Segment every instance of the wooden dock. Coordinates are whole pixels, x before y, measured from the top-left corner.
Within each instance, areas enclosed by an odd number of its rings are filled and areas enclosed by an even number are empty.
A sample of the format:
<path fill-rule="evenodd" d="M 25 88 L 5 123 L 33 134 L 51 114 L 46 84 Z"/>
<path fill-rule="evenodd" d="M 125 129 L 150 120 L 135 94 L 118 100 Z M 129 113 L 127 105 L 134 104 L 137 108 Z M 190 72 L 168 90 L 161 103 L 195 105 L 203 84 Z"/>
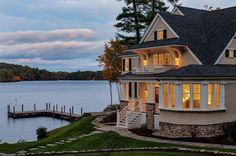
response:
<path fill-rule="evenodd" d="M 21 109 L 21 111 L 16 111 L 14 105 L 12 110 L 11 111 L 11 107 L 9 104 L 7 108 L 8 116 L 10 118 L 16 119 L 23 118 L 42 117 L 51 117 L 64 120 L 71 121 L 79 120 L 82 116 L 83 115 L 83 111 L 81 107 L 81 114 L 75 114 L 74 111 L 74 107 L 70 108 L 68 113 L 67 111 L 66 113 L 65 106 L 61 107 L 61 111 L 58 111 L 58 106 L 53 106 L 53 109 L 50 108 L 50 104 L 46 104 L 46 109 L 38 110 L 36 110 L 36 105 L 34 105 L 34 109 L 32 110 L 30 110 L 24 111 L 24 107 L 22 104 Z"/>

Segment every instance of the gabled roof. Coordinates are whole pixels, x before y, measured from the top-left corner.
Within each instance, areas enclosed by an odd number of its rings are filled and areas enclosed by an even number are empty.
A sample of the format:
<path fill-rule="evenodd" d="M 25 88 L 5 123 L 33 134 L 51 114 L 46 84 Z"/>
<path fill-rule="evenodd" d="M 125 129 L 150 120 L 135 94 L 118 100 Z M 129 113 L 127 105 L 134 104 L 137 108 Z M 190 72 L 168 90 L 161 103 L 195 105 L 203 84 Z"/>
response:
<path fill-rule="evenodd" d="M 185 15 L 183 16 L 170 14 L 170 13 L 161 12 L 159 14 L 176 33 L 180 37 L 179 40 L 180 43 L 189 47 L 196 57 L 204 64 L 209 65 L 213 65 L 224 50 L 228 44 L 235 34 L 236 30 L 236 7 L 228 8 L 220 10 L 210 11 L 200 10 L 191 8 L 183 7 L 178 6 L 178 9 Z M 144 44 L 143 42 L 141 45 L 135 45 L 129 49 L 133 49 L 136 47 L 142 48 L 142 46 L 151 45 L 157 46 L 153 43 L 159 44 L 158 41 L 149 41 Z"/>
<path fill-rule="evenodd" d="M 181 67 L 170 70 L 164 73 L 157 74 L 156 76 L 159 77 L 197 77 L 236 77 L 236 65 L 190 65 L 182 67 Z"/>
<path fill-rule="evenodd" d="M 160 40 L 145 42 L 143 42 L 139 44 L 137 44 L 129 48 L 129 50 L 136 49 L 144 48 L 155 47 L 163 46 L 168 45 L 184 45 L 179 38 L 170 38 L 172 39 Z"/>
<path fill-rule="evenodd" d="M 165 79 L 198 79 L 202 78 L 207 79 L 215 79 L 220 78 L 221 80 L 224 79 L 236 79 L 236 65 L 189 65 L 183 67 L 175 68 L 166 72 L 162 73 L 153 74 L 136 74 L 128 73 L 121 75 L 120 79 L 156 79 L 160 80 Z"/>

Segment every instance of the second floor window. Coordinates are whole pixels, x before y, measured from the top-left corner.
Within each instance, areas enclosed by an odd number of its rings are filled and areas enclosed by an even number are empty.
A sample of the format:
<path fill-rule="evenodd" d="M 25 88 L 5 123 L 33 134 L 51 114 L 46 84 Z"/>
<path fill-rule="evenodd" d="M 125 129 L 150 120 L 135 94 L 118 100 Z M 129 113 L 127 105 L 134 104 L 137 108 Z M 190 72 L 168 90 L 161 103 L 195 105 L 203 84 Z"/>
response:
<path fill-rule="evenodd" d="M 167 39 L 167 30 L 157 30 L 159 31 L 155 31 L 154 34 L 154 40 L 160 40 Z"/>
<path fill-rule="evenodd" d="M 132 60 L 129 58 L 125 58 L 127 59 L 123 59 L 123 71 L 126 72 L 131 71 L 131 67 L 132 69 L 131 64 Z"/>
<path fill-rule="evenodd" d="M 171 65 L 173 61 L 172 62 L 172 58 L 171 54 L 166 52 L 167 53 L 163 53 L 153 54 L 152 57 L 152 63 L 155 65 Z"/>
<path fill-rule="evenodd" d="M 225 57 L 229 58 L 233 58 L 236 57 L 236 50 L 232 49 L 227 49 L 225 52 Z"/>

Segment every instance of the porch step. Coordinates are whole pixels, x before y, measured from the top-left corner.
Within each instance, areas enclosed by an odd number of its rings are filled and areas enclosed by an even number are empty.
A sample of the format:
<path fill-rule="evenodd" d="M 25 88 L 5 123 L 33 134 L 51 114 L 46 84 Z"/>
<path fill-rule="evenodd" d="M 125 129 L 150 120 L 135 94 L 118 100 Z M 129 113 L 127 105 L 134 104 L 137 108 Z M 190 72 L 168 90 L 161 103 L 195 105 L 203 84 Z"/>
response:
<path fill-rule="evenodd" d="M 137 112 L 131 112 L 127 115 L 129 116 L 128 123 L 128 125 L 132 125 L 138 118 L 141 114 L 142 113 Z M 120 121 L 119 126 L 124 127 L 126 127 L 126 117 L 125 117 Z"/>

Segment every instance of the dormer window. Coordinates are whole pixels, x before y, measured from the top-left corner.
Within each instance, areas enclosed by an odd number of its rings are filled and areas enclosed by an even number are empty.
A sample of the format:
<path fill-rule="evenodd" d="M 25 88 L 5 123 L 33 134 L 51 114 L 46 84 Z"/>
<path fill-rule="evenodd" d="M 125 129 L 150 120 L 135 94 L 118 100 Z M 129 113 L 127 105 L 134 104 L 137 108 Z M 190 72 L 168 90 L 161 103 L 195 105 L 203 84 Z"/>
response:
<path fill-rule="evenodd" d="M 227 49 L 225 53 L 225 57 L 230 58 L 232 58 L 236 57 L 236 50 L 232 49 Z"/>
<path fill-rule="evenodd" d="M 160 40 L 167 39 L 167 30 L 157 30 L 159 31 L 155 31 L 154 34 L 154 40 Z"/>
<path fill-rule="evenodd" d="M 122 67 L 123 65 L 123 72 L 127 72 L 131 71 L 131 61 L 133 61 L 129 58 L 126 58 L 121 61 L 123 61 L 122 65 L 123 63 Z"/>

